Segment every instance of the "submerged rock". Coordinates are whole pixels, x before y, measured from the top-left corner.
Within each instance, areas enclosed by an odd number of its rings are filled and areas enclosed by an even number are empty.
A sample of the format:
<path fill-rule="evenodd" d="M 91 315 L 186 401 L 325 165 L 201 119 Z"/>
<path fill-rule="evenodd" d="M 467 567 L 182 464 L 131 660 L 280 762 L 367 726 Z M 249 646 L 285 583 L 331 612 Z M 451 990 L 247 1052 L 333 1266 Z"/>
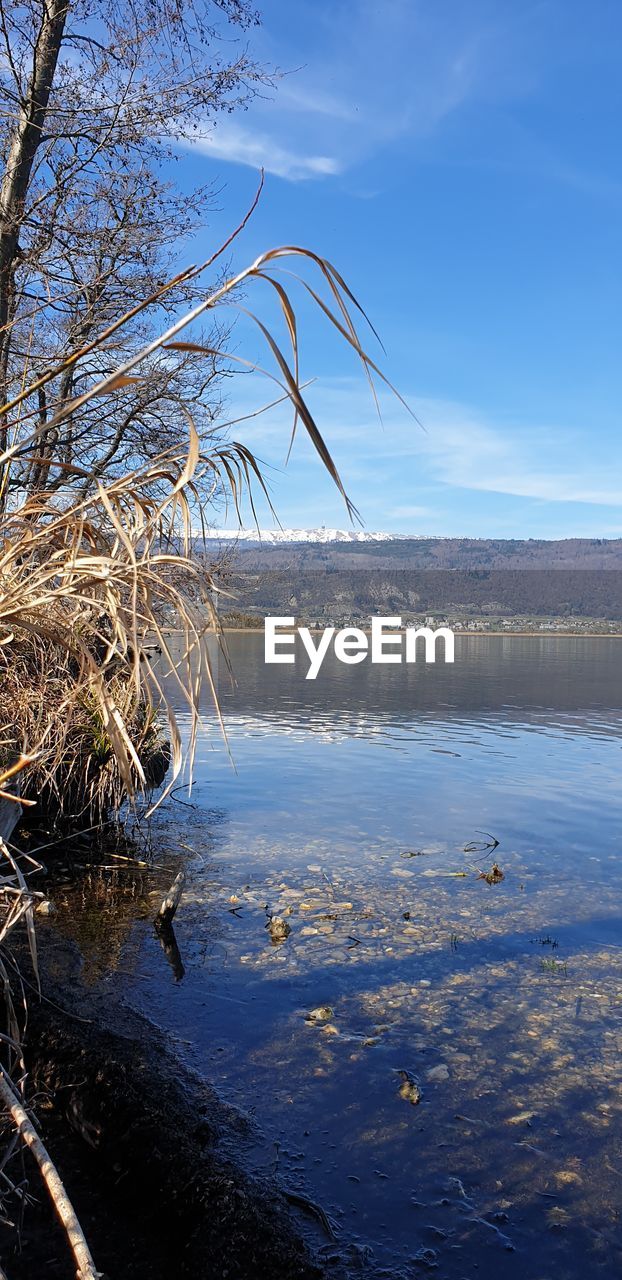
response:
<path fill-rule="evenodd" d="M 324 1022 L 330 1022 L 334 1017 L 334 1010 L 329 1005 L 316 1007 L 305 1014 L 305 1020 L 309 1022 L 319 1023 Z"/>
<path fill-rule="evenodd" d="M 433 1082 L 439 1082 L 448 1080 L 450 1075 L 448 1066 L 444 1062 L 426 1071 L 426 1080 Z"/>
<path fill-rule="evenodd" d="M 291 932 L 291 927 L 287 921 L 281 916 L 271 916 L 268 921 L 266 927 L 269 931 L 271 940 L 274 945 L 278 945 L 285 941 L 289 936 Z"/>
<path fill-rule="evenodd" d="M 413 1258 L 413 1262 L 419 1267 L 425 1268 L 429 1270 L 434 1270 L 438 1268 L 437 1251 L 431 1248 L 427 1248 L 423 1247 L 417 1251 Z"/>
<path fill-rule="evenodd" d="M 416 1078 L 410 1071 L 403 1069 L 398 1069 L 397 1072 L 402 1082 L 399 1089 L 399 1096 L 413 1105 L 417 1105 L 420 1103 L 422 1096 L 421 1088 Z"/>
<path fill-rule="evenodd" d="M 35 910 L 38 915 L 45 916 L 50 916 L 55 914 L 57 909 L 53 902 L 47 899 L 43 899 L 37 903 Z"/>

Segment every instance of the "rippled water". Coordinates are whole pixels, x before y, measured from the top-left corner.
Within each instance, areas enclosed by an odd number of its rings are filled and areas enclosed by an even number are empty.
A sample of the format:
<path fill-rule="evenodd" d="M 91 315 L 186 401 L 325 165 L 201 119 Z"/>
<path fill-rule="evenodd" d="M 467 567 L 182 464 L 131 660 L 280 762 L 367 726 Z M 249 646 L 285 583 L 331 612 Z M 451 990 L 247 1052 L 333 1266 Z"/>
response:
<path fill-rule="evenodd" d="M 173 802 L 156 826 L 163 857 L 183 842 L 192 876 L 176 927 L 186 977 L 175 983 L 149 924 L 138 921 L 120 943 L 115 963 L 124 995 L 175 1037 L 194 1066 L 256 1121 L 246 1158 L 258 1169 L 277 1169 L 284 1183 L 323 1207 L 338 1237 L 331 1241 L 313 1217 L 306 1220 L 314 1245 L 355 1273 L 412 1277 L 431 1271 L 454 1280 L 475 1275 L 579 1280 L 589 1266 L 605 1277 L 618 1274 L 621 1260 L 622 1121 L 619 1085 L 622 1030 L 622 883 L 621 878 L 622 640 L 470 637 L 458 639 L 455 666 L 349 667 L 327 660 L 316 682 L 304 680 L 305 668 L 265 667 L 261 635 L 237 633 L 229 638 L 237 688 L 219 682 L 234 770 L 207 707 L 191 807 Z M 292 932 L 275 946 L 265 925 L 273 913 L 286 919 Z M 422 1091 L 418 1106 L 399 1092 L 406 1070 Z M 496 859 L 505 878 L 494 885 L 482 879 Z"/>

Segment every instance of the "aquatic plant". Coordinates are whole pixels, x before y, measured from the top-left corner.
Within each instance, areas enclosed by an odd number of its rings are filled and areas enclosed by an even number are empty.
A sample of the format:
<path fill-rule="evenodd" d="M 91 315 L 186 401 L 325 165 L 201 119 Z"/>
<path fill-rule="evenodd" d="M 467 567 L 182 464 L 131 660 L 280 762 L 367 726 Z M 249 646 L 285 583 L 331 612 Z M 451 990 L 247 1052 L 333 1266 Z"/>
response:
<path fill-rule="evenodd" d="M 564 976 L 568 976 L 568 970 L 566 962 L 559 961 L 553 957 L 540 958 L 540 967 L 543 972 L 557 975 L 561 974 Z"/>

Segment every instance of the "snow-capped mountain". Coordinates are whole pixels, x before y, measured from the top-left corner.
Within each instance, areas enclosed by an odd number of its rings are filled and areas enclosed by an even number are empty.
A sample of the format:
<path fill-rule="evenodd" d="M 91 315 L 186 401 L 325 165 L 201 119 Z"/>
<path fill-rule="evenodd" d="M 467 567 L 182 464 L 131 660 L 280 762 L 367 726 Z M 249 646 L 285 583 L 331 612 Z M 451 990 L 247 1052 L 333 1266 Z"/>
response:
<path fill-rule="evenodd" d="M 414 535 L 334 529 L 322 527 L 313 529 L 279 529 L 261 530 L 253 529 L 231 530 L 210 530 L 207 536 L 210 540 L 221 542 L 239 542 L 259 544 L 322 543 L 387 542 L 410 537 Z"/>

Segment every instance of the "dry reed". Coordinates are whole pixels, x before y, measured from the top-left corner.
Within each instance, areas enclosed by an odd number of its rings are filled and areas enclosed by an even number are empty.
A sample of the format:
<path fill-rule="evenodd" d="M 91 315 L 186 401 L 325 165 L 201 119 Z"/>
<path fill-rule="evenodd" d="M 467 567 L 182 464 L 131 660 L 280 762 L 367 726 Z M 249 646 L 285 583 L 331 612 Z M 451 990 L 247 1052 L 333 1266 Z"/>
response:
<path fill-rule="evenodd" d="M 170 790 L 183 765 L 182 736 L 167 692 L 173 684 L 189 715 L 188 756 L 191 770 L 202 687 L 215 691 L 207 639 L 219 626 L 213 575 L 193 554 L 194 535 L 204 520 L 203 494 L 225 492 L 239 514 L 242 497 L 264 484 L 257 458 L 240 442 L 215 441 L 204 451 L 189 415 L 187 443 L 125 476 L 96 480 L 55 457 L 45 460 L 50 472 L 65 467 L 68 484 L 53 494 L 20 495 L 14 479 L 37 446 L 37 391 L 94 351 L 111 351 L 113 335 L 139 312 L 158 303 L 174 282 L 169 282 L 88 345 L 29 385 L 26 371 L 22 390 L 0 412 L 8 430 L 8 445 L 0 458 L 0 805 L 3 788 L 70 816 L 97 815 L 148 788 L 154 780 L 153 762 L 162 765 L 163 738 L 170 744 Z M 312 268 L 326 291 L 290 272 L 362 363 L 371 384 L 380 371 L 361 345 L 354 318 L 364 313 L 334 266 L 311 252 L 292 246 L 269 251 L 205 296 L 200 303 L 113 372 L 94 382 L 45 425 L 48 432 L 71 415 L 74 422 L 92 397 L 130 391 L 145 361 L 159 349 L 189 350 L 213 357 L 214 351 L 179 336 L 194 320 L 224 305 L 238 307 L 256 325 L 275 367 L 269 372 L 236 356 L 231 363 L 266 375 L 293 407 L 292 443 L 300 423 L 344 499 L 350 517 L 357 515 L 300 385 L 296 310 L 278 272 L 285 261 Z M 22 1086 L 21 1028 L 4 951 L 15 926 L 25 921 L 36 974 L 35 903 L 24 862 L 5 841 L 0 847 L 5 866 L 0 881 L 0 974 L 6 1009 L 2 1095 L 22 1136 L 35 1149 Z M 257 285 L 268 289 L 279 305 L 287 341 L 286 350 L 256 314 L 240 304 L 237 291 Z M 71 1234 L 75 1218 L 53 1176 L 47 1184 Z M 173 620 L 183 634 L 182 657 L 175 660 L 169 646 L 166 624 Z M 154 634 L 164 654 L 160 668 L 145 660 L 146 641 Z M 78 1273 L 93 1275 L 88 1247 L 79 1240 Z M 190 268 L 175 279 L 196 280 L 226 246 L 199 267 Z M 72 500 L 71 481 L 78 478 L 87 496 Z M 0 1172 L 17 1195 L 3 1160 Z M 13 1158 L 15 1137 L 4 1148 Z M 158 673 L 168 668 L 167 687 Z"/>

